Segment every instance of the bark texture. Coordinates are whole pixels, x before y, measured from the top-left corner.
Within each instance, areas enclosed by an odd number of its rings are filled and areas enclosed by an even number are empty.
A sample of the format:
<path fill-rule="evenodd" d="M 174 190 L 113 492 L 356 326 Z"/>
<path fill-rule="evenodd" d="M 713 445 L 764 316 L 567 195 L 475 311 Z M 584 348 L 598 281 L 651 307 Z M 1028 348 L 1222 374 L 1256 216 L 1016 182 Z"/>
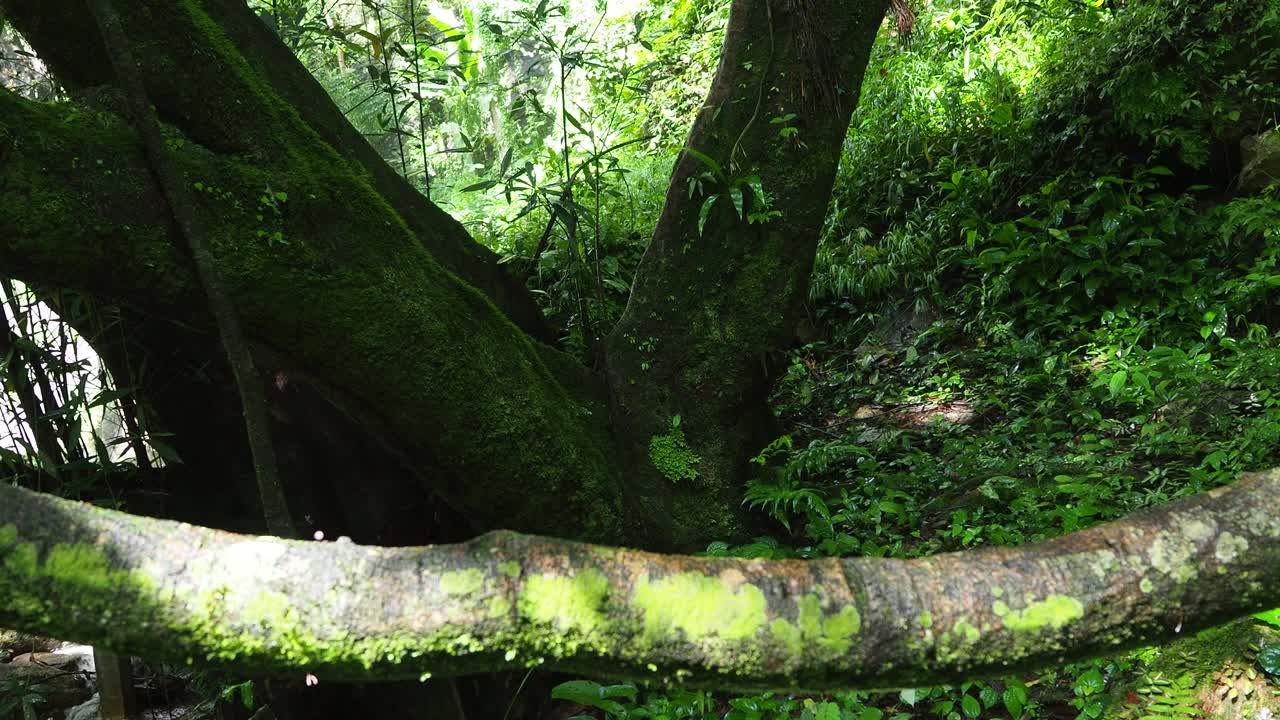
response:
<path fill-rule="evenodd" d="M 734 5 L 721 68 L 687 145 L 711 160 L 682 157 L 624 318 L 608 341 L 608 389 L 586 370 L 535 341 L 542 333 L 520 288 L 510 285 L 485 250 L 382 163 L 305 71 L 246 8 L 234 0 L 185 0 L 122 6 L 121 15 L 159 117 L 170 122 L 169 149 L 201 200 L 199 221 L 214 229 L 211 246 L 251 338 L 347 395 L 390 428 L 389 442 L 479 528 L 505 527 L 591 539 L 627 540 L 655 548 L 689 548 L 745 534 L 739 498 L 748 458 L 773 438 L 766 398 L 769 355 L 785 345 L 800 301 L 861 72 L 884 9 L 882 1 L 739 0 Z M 1 260 L 28 279 L 85 290 L 190 324 L 204 321 L 185 256 L 174 251 L 160 196 L 143 173 L 130 130 L 117 119 L 122 103 L 109 86 L 118 83 L 84 13 L 72 5 L 0 0 L 6 12 L 83 104 L 56 108 L 31 106 L 11 96 L 0 101 L 0 152 L 8 156 L 0 176 Z M 636 469 L 625 483 L 609 467 L 613 464 Z M 524 329 L 511 327 L 489 301 Z M 123 266 L 105 278 L 98 268 Z"/>
<path fill-rule="evenodd" d="M 507 275 L 494 252 L 474 241 L 456 220 L 417 193 L 406 180 L 379 158 L 375 150 L 346 119 L 315 79 L 242 1 L 236 0 L 205 0 L 201 2 L 129 3 L 121 15 L 129 37 L 143 40 L 134 51 L 146 74 L 147 92 L 161 117 L 213 150 L 258 155 L 285 149 L 274 135 L 291 130 L 286 115 L 293 115 L 342 156 L 352 169 L 381 194 L 438 262 L 469 284 L 485 293 L 513 322 L 540 341 L 549 337 L 538 309 L 520 281 Z M 79 2 L 49 3 L 36 0 L 1 0 L 0 7 L 66 87 L 81 96 L 118 83 L 91 16 Z M 210 53 L 207 43 L 217 40 L 220 52 Z M 227 41 L 236 46 L 228 55 Z"/>
<path fill-rule="evenodd" d="M 279 160 L 210 151 L 172 129 L 166 138 L 179 172 L 197 193 L 197 221 L 210 229 L 209 248 L 250 338 L 276 349 L 301 371 L 321 377 L 370 411 L 413 466 L 479 527 L 511 527 L 549 533 L 575 526 L 583 538 L 616 538 L 625 532 L 600 408 L 587 372 L 517 329 L 486 298 L 441 266 L 380 195 L 293 115 L 291 132 L 280 135 Z M 112 110 L 116 97 L 103 92 L 97 105 L 40 105 L 0 92 L 0 266 L 26 280 L 79 289 L 170 320 L 197 325 L 210 322 L 192 270 L 132 130 Z M 252 71 L 228 60 L 242 74 Z"/>
<path fill-rule="evenodd" d="M 1267 507 L 1280 488 L 1280 471 L 1270 471 L 1162 508 L 1028 547 L 987 549 L 907 561 L 874 558 L 772 561 L 661 555 L 497 531 L 460 545 L 392 548 L 249 537 L 119 513 L 0 485 L 0 624 L 159 659 L 198 660 L 253 673 L 311 672 L 331 680 L 386 679 L 453 675 L 507 667 L 539 666 L 634 678 L 678 677 L 689 683 L 732 688 L 870 688 L 921 686 L 1096 654 L 1192 632 L 1271 605 L 1280 586 L 1280 517 Z"/>
<path fill-rule="evenodd" d="M 638 439 L 629 464 L 639 469 L 630 487 L 633 501 L 659 543 L 688 548 L 708 538 L 741 535 L 740 496 L 748 460 L 777 436 L 766 401 L 773 356 L 791 343 L 852 111 L 858 100 L 862 75 L 887 4 L 881 0 L 736 0 L 732 5 L 721 62 L 704 106 L 696 119 L 669 186 L 661 216 L 637 274 L 625 313 L 607 340 L 610 389 L 620 436 Z"/>
<path fill-rule="evenodd" d="M 277 454 L 271 437 L 268 410 L 260 378 L 254 366 L 251 351 L 242 331 L 238 313 L 226 292 L 208 248 L 205 227 L 196 220 L 192 192 L 170 158 L 160 127 L 152 113 L 138 67 L 114 6 L 110 0 L 92 0 L 91 11 L 97 21 L 99 33 L 123 91 L 133 124 L 142 142 L 144 153 L 159 189 L 188 248 L 211 314 L 215 320 L 222 346 L 234 375 L 240 399 L 266 526 L 272 534 L 282 537 L 298 537 L 295 524 L 290 514 L 280 476 Z"/>

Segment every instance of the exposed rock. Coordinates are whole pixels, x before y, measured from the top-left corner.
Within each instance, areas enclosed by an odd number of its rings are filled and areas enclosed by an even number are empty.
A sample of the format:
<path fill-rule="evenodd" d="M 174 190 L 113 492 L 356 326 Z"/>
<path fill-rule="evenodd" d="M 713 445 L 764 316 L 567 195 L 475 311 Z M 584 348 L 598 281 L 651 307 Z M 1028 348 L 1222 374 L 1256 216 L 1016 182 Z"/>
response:
<path fill-rule="evenodd" d="M 77 663 L 77 669 L 81 671 L 92 673 L 96 671 L 94 657 L 94 650 L 91 646 L 79 644 L 67 643 L 62 643 L 60 647 L 53 651 L 55 654 L 74 657 Z"/>
<path fill-rule="evenodd" d="M 979 416 L 971 404 L 963 399 L 950 402 L 934 403 L 913 403 L 898 405 L 887 405 L 871 404 L 858 407 L 851 416 L 856 421 L 880 423 L 902 428 L 928 425 L 935 422 L 968 425 L 976 421 Z"/>
<path fill-rule="evenodd" d="M 51 652 L 41 652 L 37 653 L 25 653 L 17 656 L 12 660 L 11 665 L 17 667 L 35 665 L 52 668 L 64 672 L 76 672 L 80 670 L 79 659 L 76 655 Z"/>
<path fill-rule="evenodd" d="M 84 675 L 73 670 L 69 672 L 49 665 L 29 661 L 24 663 L 0 664 L 0 683 L 11 686 L 16 686 L 43 698 L 43 702 L 36 705 L 44 717 L 53 711 L 59 711 L 81 704 L 91 697 L 92 692 Z M 61 656 L 70 659 L 74 669 L 75 657 Z"/>
<path fill-rule="evenodd" d="M 100 715 L 99 710 L 100 701 L 99 696 L 95 694 L 87 701 L 70 709 L 65 716 L 65 720 L 98 720 Z"/>
<path fill-rule="evenodd" d="M 1242 169 L 1239 179 L 1239 187 L 1242 192 L 1254 192 L 1280 181 L 1280 131 L 1274 129 L 1259 135 L 1246 137 L 1241 141 Z"/>
<path fill-rule="evenodd" d="M 59 641 L 6 629 L 0 629 L 0 661 L 5 661 L 8 657 L 29 652 L 48 652 L 59 646 Z"/>

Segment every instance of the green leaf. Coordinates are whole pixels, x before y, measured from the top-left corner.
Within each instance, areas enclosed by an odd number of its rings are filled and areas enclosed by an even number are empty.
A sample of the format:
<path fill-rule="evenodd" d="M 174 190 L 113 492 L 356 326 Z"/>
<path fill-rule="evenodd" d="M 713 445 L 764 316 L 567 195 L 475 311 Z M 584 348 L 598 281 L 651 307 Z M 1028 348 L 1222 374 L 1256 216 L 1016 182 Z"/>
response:
<path fill-rule="evenodd" d="M 1111 397 L 1113 398 L 1117 397 L 1124 387 L 1128 377 L 1126 370 L 1119 370 L 1112 375 L 1108 384 Z"/>
<path fill-rule="evenodd" d="M 595 682 L 587 680 L 576 680 L 562 683 L 553 688 L 551 695 L 553 699 L 561 699 L 584 704 L 589 704 L 600 698 L 599 691 L 604 687 Z"/>
<path fill-rule="evenodd" d="M 1261 621 L 1276 627 L 1280 627 L 1280 608 L 1274 609 L 1252 615 L 1253 617 Z"/>
<path fill-rule="evenodd" d="M 1257 660 L 1260 667 L 1269 674 L 1276 677 L 1280 677 L 1280 644 L 1269 644 L 1262 648 L 1258 653 Z"/>
<path fill-rule="evenodd" d="M 1149 393 L 1152 392 L 1152 386 L 1150 380 L 1146 374 L 1138 370 L 1134 370 L 1132 374 L 1132 379 L 1137 385 L 1141 387 Z"/>
<path fill-rule="evenodd" d="M 981 705 L 977 699 L 972 696 L 965 694 L 961 701 L 961 708 L 965 715 L 970 718 L 977 718 L 981 713 Z"/>
<path fill-rule="evenodd" d="M 815 714 L 815 720 L 841 720 L 841 715 L 839 706 L 834 703 L 825 702 L 817 706 Z"/>
<path fill-rule="evenodd" d="M 486 180 L 465 187 L 461 189 L 461 192 L 473 192 L 486 190 L 495 186 L 499 183 L 495 180 Z"/>
<path fill-rule="evenodd" d="M 914 706 L 919 698 L 919 691 L 914 688 L 909 688 L 900 691 L 899 696 L 900 701 L 909 706 Z"/>
<path fill-rule="evenodd" d="M 553 688 L 551 695 L 553 699 L 559 699 L 601 709 L 614 714 L 624 714 L 625 708 L 619 703 L 609 698 L 609 692 L 619 687 L 629 687 L 633 694 L 635 688 L 628 686 L 611 686 L 607 688 L 590 680 L 577 680 L 563 683 Z"/>
<path fill-rule="evenodd" d="M 634 685 L 626 684 L 619 684 L 602 687 L 600 691 L 602 697 L 609 699 L 626 697 L 624 698 L 634 701 L 637 695 L 637 689 Z"/>
<path fill-rule="evenodd" d="M 859 720 L 882 720 L 883 716 L 883 711 L 874 707 L 866 707 L 859 716 Z M 836 716 L 838 719 L 839 715 Z"/>
<path fill-rule="evenodd" d="M 1022 715 L 1029 697 L 1026 686 L 1021 683 L 1007 685 L 1003 695 L 1003 702 L 1010 715 L 1013 720 L 1018 720 Z"/>
<path fill-rule="evenodd" d="M 703 235 L 705 225 L 715 201 L 720 196 L 716 195 L 712 195 L 705 199 L 699 211 L 698 230 L 699 236 Z"/>
<path fill-rule="evenodd" d="M 726 555 L 729 549 L 729 545 L 723 541 L 712 541 L 705 550 L 705 554 L 713 556 L 722 556 Z"/>
<path fill-rule="evenodd" d="M 90 401 L 86 407 L 90 408 L 108 405 L 124 397 L 129 396 L 133 392 L 129 389 L 115 389 L 113 390 L 106 390 L 98 394 Z"/>
<path fill-rule="evenodd" d="M 1102 691 L 1105 685 L 1105 679 L 1097 669 L 1091 669 L 1080 676 L 1075 685 L 1076 692 L 1082 695 L 1091 695 Z"/>
<path fill-rule="evenodd" d="M 743 220 L 743 207 L 744 203 L 743 192 L 740 187 L 735 187 L 730 190 L 730 195 L 734 205 L 737 216 L 739 220 Z"/>
<path fill-rule="evenodd" d="M 724 179 L 724 174 L 720 165 L 712 158 L 698 150 L 689 146 L 684 146 L 684 151 L 700 161 L 708 167 L 716 178 L 722 180 Z"/>
<path fill-rule="evenodd" d="M 587 131 L 574 115 L 566 110 L 564 114 L 565 119 L 579 132 L 584 135 L 591 135 Z"/>

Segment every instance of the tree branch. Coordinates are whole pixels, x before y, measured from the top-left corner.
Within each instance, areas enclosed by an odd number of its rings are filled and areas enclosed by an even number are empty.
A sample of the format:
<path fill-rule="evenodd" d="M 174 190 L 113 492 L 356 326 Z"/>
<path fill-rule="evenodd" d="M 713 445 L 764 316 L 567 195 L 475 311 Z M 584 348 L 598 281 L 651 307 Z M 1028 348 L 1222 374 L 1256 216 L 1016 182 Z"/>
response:
<path fill-rule="evenodd" d="M 178 174 L 197 192 L 196 220 L 209 230 L 210 252 L 250 338 L 276 349 L 301 369 L 337 388 L 381 419 L 412 466 L 481 529 L 512 525 L 528 532 L 562 532 L 567 526 L 586 539 L 626 537 L 601 409 L 585 370 L 520 332 L 484 297 L 438 264 L 383 199 L 324 144 L 311 148 L 312 158 L 275 173 L 252 157 L 217 155 L 170 130 L 166 136 Z M 209 323 L 190 261 L 179 252 L 168 211 L 131 130 L 117 115 L 97 107 L 40 105 L 0 90 L 0 267 L 25 280 L 78 289 L 195 326 Z"/>
<path fill-rule="evenodd" d="M 146 39 L 134 50 L 141 68 L 182 68 L 182 72 L 147 72 L 147 93 L 162 118 L 182 128 L 190 137 L 215 150 L 259 155 L 260 159 L 292 160 L 290 151 L 316 138 L 340 153 L 343 161 L 381 194 L 438 262 L 484 293 L 516 324 L 539 340 L 550 338 L 539 310 L 519 278 L 510 277 L 492 251 L 473 240 L 459 223 L 417 192 L 377 154 L 300 62 L 240 0 L 184 0 L 180 2 L 130 3 L 120 11 L 127 35 Z M 78 94 L 115 82 L 106 49 L 99 40 L 92 19 L 80 5 L 18 0 L 0 0 L 0 7 L 65 85 Z"/>
<path fill-rule="evenodd" d="M 323 679 L 393 679 L 539 665 L 598 675 L 654 679 L 675 676 L 690 683 L 731 688 L 871 688 L 919 686 L 1109 652 L 1207 627 L 1274 604 L 1280 585 L 1280 516 L 1268 509 L 1280 486 L 1280 471 L 1276 470 L 1129 518 L 1026 547 L 984 549 L 906 561 L 877 558 L 772 561 L 661 555 L 497 531 L 461 545 L 387 548 L 249 537 L 132 516 L 0 485 L 0 625 L 65 637 L 151 658 L 208 662 L 251 673 L 311 672 Z"/>
<path fill-rule="evenodd" d="M 171 159 L 158 123 L 153 115 L 130 43 L 111 0 L 91 0 L 90 9 L 97 21 L 99 32 L 127 102 L 135 129 L 140 137 L 149 166 L 177 224 L 178 233 L 185 240 L 236 382 L 266 525 L 270 532 L 281 537 L 298 537 L 289 509 L 280 476 L 276 453 L 272 442 L 266 399 L 236 309 L 226 292 L 208 247 L 206 228 L 196 219 L 195 205 L 189 189 Z"/>

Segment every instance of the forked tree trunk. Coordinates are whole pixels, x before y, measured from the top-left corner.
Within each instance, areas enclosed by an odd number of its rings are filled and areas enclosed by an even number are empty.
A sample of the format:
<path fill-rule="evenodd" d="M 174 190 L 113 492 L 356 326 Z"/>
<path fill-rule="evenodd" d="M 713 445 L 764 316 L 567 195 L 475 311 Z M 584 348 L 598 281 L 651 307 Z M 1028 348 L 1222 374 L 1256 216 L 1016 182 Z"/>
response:
<path fill-rule="evenodd" d="M 148 73 L 148 92 L 161 116 L 186 134 L 174 142 L 175 161 L 201 198 L 199 219 L 211 229 L 210 247 L 252 339 L 282 359 L 271 378 L 313 377 L 335 397 L 343 413 L 366 421 L 372 433 L 481 530 L 505 525 L 605 539 L 626 536 L 596 383 L 586 371 L 524 333 L 460 275 L 484 275 L 458 260 L 456 222 L 406 221 L 414 207 L 397 212 L 375 188 L 372 175 L 357 159 L 344 158 L 285 101 L 228 39 L 252 30 L 225 33 L 209 13 L 250 26 L 260 21 L 237 3 L 164 2 L 121 7 L 124 24 Z M 189 263 L 170 234 L 171 224 L 113 95 L 90 87 L 105 80 L 89 31 L 67 46 L 80 17 L 69 5 L 10 2 L 4 9 L 71 86 L 94 102 L 88 107 L 43 107 L 0 92 L 0 227 L 0 264 L 19 277 L 81 289 L 165 319 L 208 329 Z M 209 346 L 194 342 L 184 364 L 197 367 Z"/>
<path fill-rule="evenodd" d="M 678 162 L 666 205 L 622 321 L 609 337 L 607 383 L 535 340 L 544 334 L 524 291 L 507 279 L 493 257 L 379 160 L 287 50 L 236 0 L 136 3 L 120 8 L 158 113 L 191 142 L 174 150 L 190 182 L 204 190 L 203 221 L 214 225 L 213 250 L 253 338 L 286 361 L 278 371 L 315 377 L 343 407 L 384 427 L 378 435 L 480 530 L 501 527 L 663 548 L 696 546 L 744 535 L 739 495 L 748 458 L 772 437 L 766 403 L 770 356 L 785 345 L 801 298 L 861 74 L 884 9 L 882 0 L 839 3 L 814 0 L 738 0 L 733 6 L 720 69 L 687 146 L 711 159 L 710 166 L 688 153 Z M 0 107 L 13 136 L 57 136 L 52 148 L 11 147 L 0 258 L 26 277 L 80 288 L 188 323 L 206 323 L 185 259 L 171 250 L 167 218 L 155 213 L 156 189 L 142 175 L 135 140 L 117 122 L 87 128 L 81 115 L 65 119 L 10 97 Z M 96 99 L 93 112 L 111 118 L 118 101 L 94 88 L 115 82 L 86 17 L 74 5 L 5 0 L 0 5 L 74 93 Z M 56 226 L 66 214 L 101 219 L 67 234 Z M 112 164 L 84 173 L 79 158 L 106 156 Z M 713 165 L 720 168 L 688 195 L 687 182 Z M 126 272 L 105 279 L 96 270 L 103 263 L 122 264 Z M 270 194 L 281 192 L 288 198 L 273 209 Z M 252 218 L 266 209 L 268 229 Z M 730 208 L 741 197 L 741 217 Z"/>

